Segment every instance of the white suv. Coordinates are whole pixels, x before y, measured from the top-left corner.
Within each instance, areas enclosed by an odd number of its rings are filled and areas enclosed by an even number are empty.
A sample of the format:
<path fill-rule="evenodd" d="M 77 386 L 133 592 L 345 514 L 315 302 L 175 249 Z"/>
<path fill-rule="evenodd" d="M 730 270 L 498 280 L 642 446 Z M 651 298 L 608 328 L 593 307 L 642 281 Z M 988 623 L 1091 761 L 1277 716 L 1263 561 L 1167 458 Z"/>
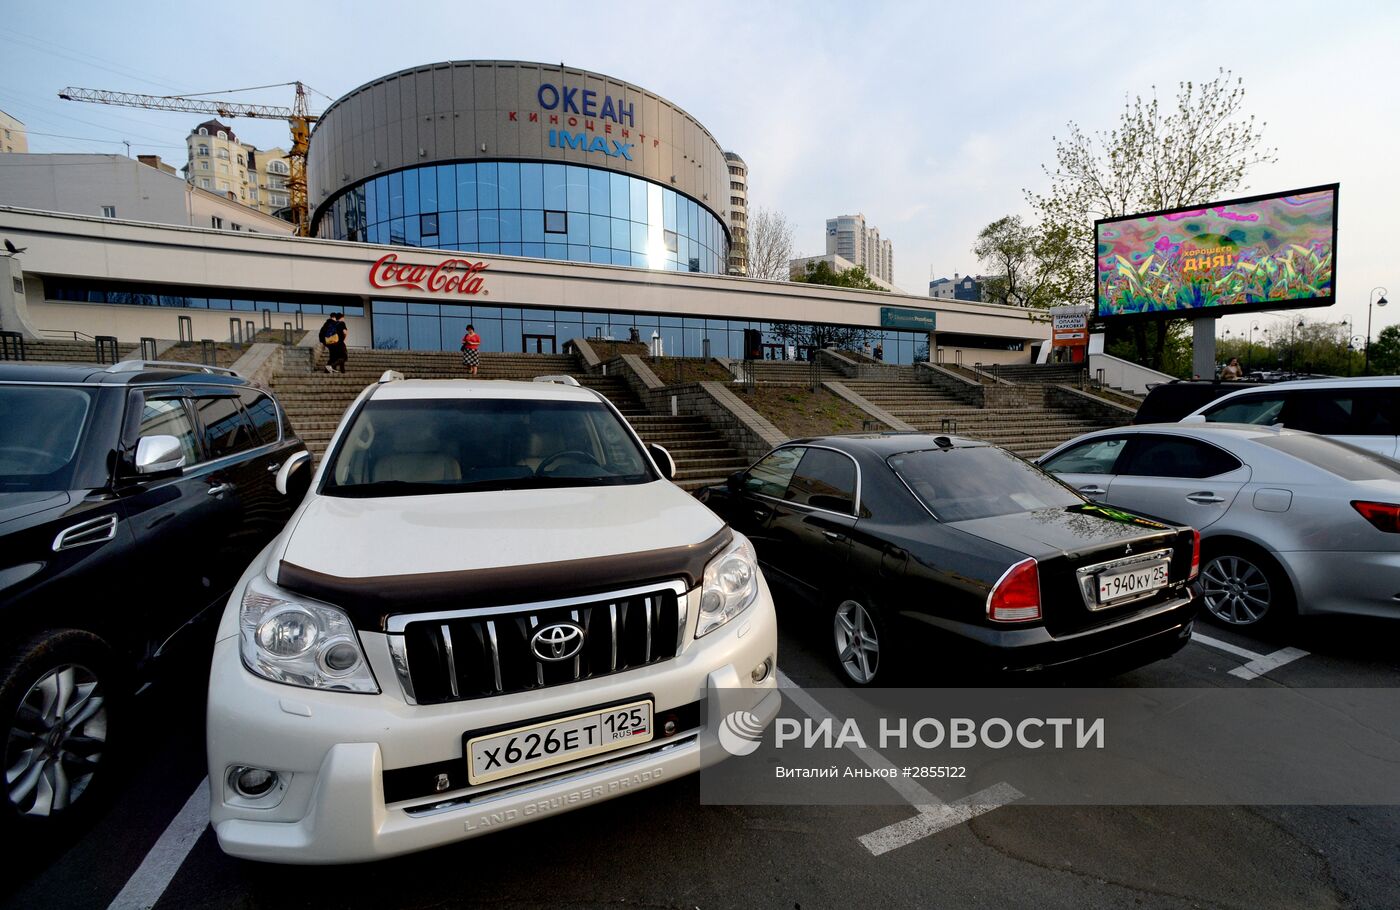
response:
<path fill-rule="evenodd" d="M 389 373 L 349 407 L 298 511 L 243 575 L 222 618 L 211 671 L 207 728 L 212 822 L 224 852 L 274 862 L 335 863 L 386 857 L 467 838 L 669 781 L 724 757 L 705 702 L 718 696 L 768 722 L 777 712 L 775 614 L 749 542 L 667 479 L 675 470 L 663 448 L 645 446 L 608 401 L 568 380 L 561 382 L 409 381 Z M 283 488 L 297 465 L 288 463 L 278 478 Z"/>
<path fill-rule="evenodd" d="M 1400 458 L 1400 377 L 1381 376 L 1291 381 L 1237 391 L 1213 401 L 1182 419 L 1185 423 L 1208 422 L 1279 425 L 1330 437 L 1393 459 Z"/>

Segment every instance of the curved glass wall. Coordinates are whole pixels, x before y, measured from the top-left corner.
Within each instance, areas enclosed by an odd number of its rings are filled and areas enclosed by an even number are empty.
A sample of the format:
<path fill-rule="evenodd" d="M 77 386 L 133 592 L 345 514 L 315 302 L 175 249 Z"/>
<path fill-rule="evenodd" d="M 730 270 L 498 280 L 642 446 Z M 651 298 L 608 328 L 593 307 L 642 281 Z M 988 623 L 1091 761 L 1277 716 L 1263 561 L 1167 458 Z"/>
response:
<path fill-rule="evenodd" d="M 647 313 L 604 312 L 505 306 L 472 306 L 373 299 L 370 305 L 374 348 L 396 350 L 457 350 L 469 322 L 482 337 L 481 351 L 496 352 L 562 353 L 568 340 L 580 338 L 651 343 L 655 335 L 665 356 L 743 358 L 745 329 L 759 330 L 764 359 L 806 359 L 810 352 L 793 342 L 795 324 L 753 320 L 700 318 Z M 878 329 L 860 329 L 862 343 L 882 345 L 885 362 L 907 364 L 928 359 L 928 333 Z"/>
<path fill-rule="evenodd" d="M 527 162 L 479 162 L 415 167 L 373 178 L 337 197 L 317 220 L 316 236 L 333 239 L 692 272 L 722 274 L 727 254 L 727 236 L 721 221 L 693 199 L 661 185 L 635 177 L 586 166 Z"/>

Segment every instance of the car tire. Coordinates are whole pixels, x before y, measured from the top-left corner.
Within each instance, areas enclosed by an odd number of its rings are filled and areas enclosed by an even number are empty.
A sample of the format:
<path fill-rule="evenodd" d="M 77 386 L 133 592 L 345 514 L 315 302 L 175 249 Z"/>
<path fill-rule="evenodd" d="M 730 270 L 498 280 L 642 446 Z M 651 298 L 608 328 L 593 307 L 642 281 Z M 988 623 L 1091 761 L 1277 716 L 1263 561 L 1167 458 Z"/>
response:
<path fill-rule="evenodd" d="M 867 687 L 881 684 L 892 676 L 893 639 L 883 613 L 865 597 L 851 595 L 837 602 L 830 613 L 831 620 L 828 632 L 831 656 L 842 680 L 853 687 Z"/>
<path fill-rule="evenodd" d="M 76 629 L 44 631 L 13 648 L 0 671 L 0 718 L 4 746 L 5 789 L 0 804 L 0 826 L 40 833 L 69 827 L 97 802 L 113 773 L 112 734 L 119 729 L 122 689 L 111 650 L 99 637 Z"/>
<path fill-rule="evenodd" d="M 1242 543 L 1232 542 L 1208 548 L 1203 555 L 1199 583 L 1200 596 L 1207 616 L 1216 623 L 1227 627 L 1244 628 L 1267 628 L 1282 625 L 1296 613 L 1295 595 L 1287 575 L 1275 560 L 1262 549 Z"/>

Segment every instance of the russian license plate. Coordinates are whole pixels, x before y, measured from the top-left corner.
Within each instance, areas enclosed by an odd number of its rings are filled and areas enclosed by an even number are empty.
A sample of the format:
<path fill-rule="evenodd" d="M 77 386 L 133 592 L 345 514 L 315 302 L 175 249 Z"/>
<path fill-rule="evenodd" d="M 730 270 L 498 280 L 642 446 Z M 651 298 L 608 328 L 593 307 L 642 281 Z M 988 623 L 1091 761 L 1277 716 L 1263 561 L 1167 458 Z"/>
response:
<path fill-rule="evenodd" d="M 650 700 L 644 700 L 469 739 L 465 745 L 469 761 L 469 783 L 477 785 L 628 746 L 650 741 L 654 734 L 652 723 L 653 705 Z"/>
<path fill-rule="evenodd" d="M 1165 587 L 1168 583 L 1168 575 L 1169 561 L 1162 561 L 1118 572 L 1099 574 L 1098 579 L 1098 600 L 1101 605 L 1125 599 L 1137 597 Z"/>

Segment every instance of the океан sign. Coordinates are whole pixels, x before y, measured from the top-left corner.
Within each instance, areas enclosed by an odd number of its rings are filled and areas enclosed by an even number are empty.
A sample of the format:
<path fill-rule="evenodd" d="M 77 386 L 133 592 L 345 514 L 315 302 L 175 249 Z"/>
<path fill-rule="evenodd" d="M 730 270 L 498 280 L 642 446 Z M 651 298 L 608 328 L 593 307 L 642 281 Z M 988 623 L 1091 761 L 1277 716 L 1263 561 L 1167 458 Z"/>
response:
<path fill-rule="evenodd" d="M 889 307 L 880 307 L 880 327 L 885 328 L 901 329 L 932 332 L 936 330 L 936 311 L 920 309 Z"/>
<path fill-rule="evenodd" d="M 404 263 L 398 262 L 396 253 L 390 253 L 377 260 L 370 268 L 369 283 L 377 289 L 404 288 L 430 293 L 472 295 L 483 293 L 484 277 L 478 274 L 488 268 L 488 263 L 456 258 L 445 259 L 435 265 Z"/>

